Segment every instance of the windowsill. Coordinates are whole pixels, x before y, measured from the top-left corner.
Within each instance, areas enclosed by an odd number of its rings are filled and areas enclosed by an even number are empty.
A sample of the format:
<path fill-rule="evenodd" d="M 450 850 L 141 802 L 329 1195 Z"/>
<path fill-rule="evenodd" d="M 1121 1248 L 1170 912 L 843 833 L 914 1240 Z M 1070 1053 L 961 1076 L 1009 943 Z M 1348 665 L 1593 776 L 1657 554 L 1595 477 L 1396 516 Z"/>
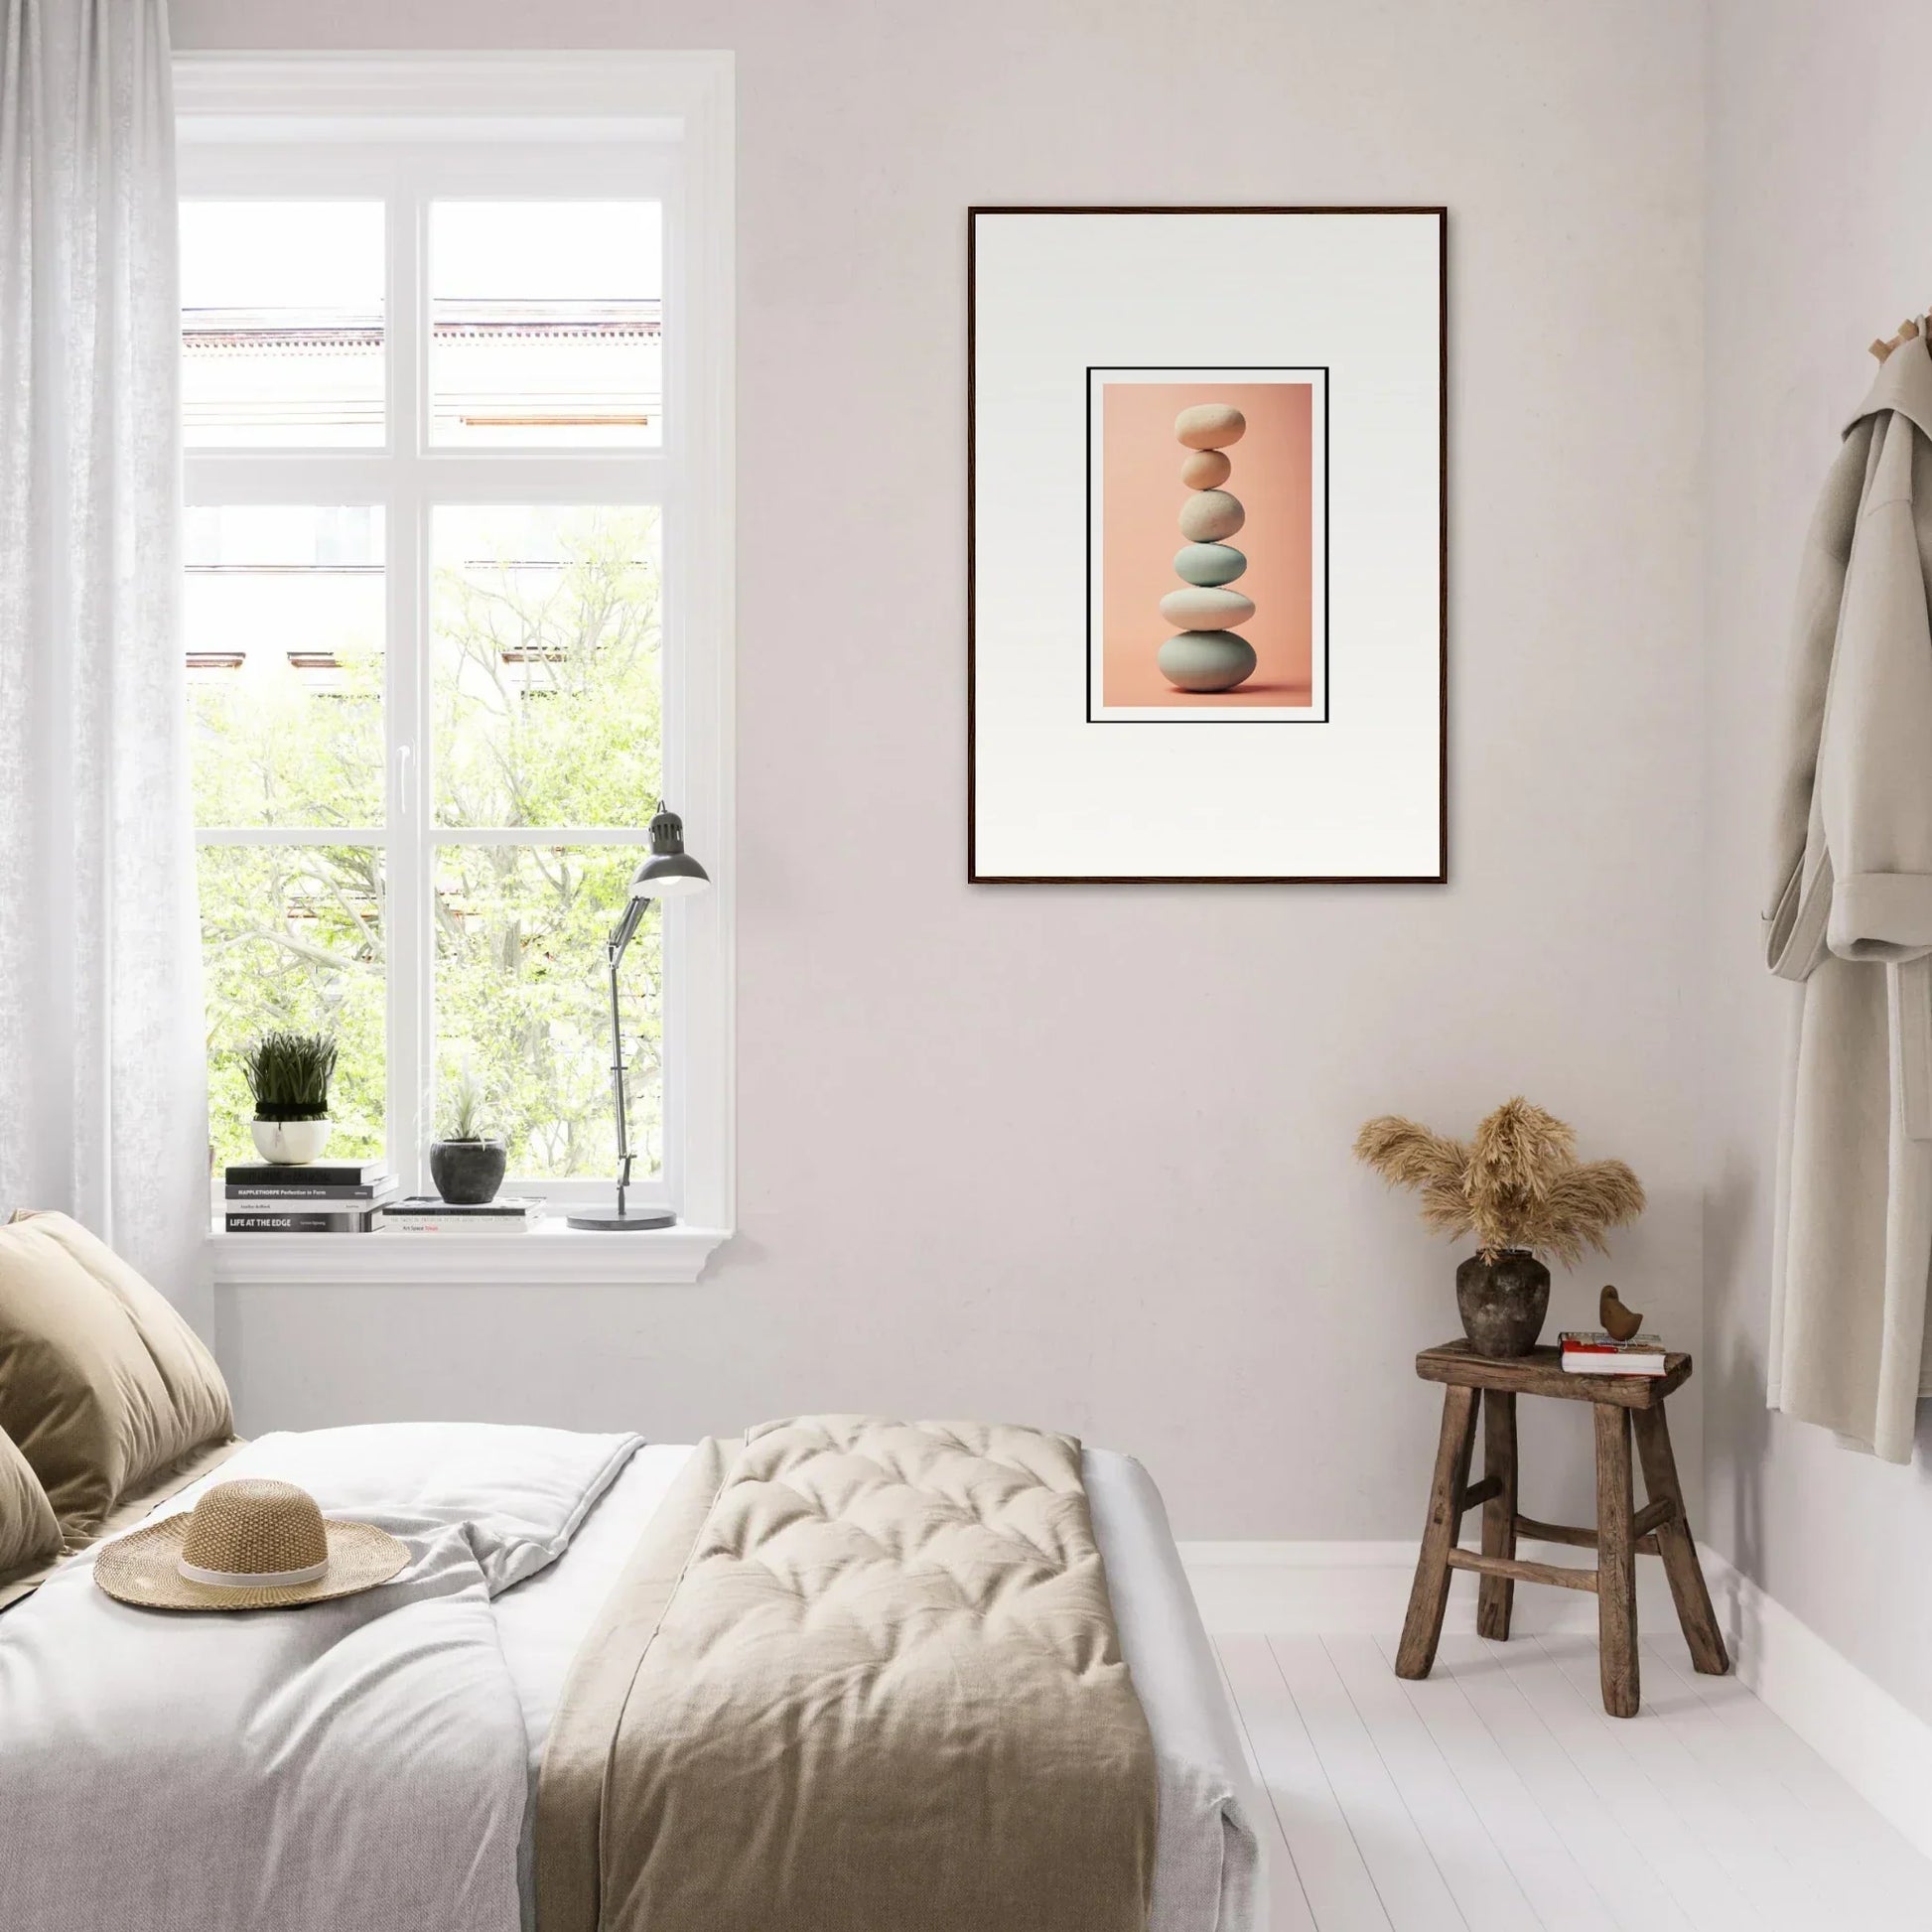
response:
<path fill-rule="evenodd" d="M 731 1229 L 677 1225 L 661 1229 L 615 1233 L 569 1229 L 561 1211 L 528 1233 L 511 1235 L 315 1234 L 209 1234 L 214 1280 L 222 1284 L 251 1285 L 305 1283 L 477 1285 L 683 1284 L 699 1281 L 713 1252 L 731 1237 Z"/>

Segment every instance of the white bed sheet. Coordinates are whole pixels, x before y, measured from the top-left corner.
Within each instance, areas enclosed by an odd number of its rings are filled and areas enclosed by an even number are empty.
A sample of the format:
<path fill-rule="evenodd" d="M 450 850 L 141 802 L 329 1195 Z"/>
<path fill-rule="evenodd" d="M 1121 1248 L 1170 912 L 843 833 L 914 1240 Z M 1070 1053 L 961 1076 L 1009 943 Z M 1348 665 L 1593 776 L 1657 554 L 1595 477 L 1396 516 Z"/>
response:
<path fill-rule="evenodd" d="M 1122 1648 L 1148 1720 L 1160 1780 L 1160 1816 L 1151 1932 L 1254 1932 L 1265 1923 L 1265 1874 L 1254 1820 L 1259 1810 L 1220 1673 L 1188 1587 L 1156 1485 L 1136 1460 L 1114 1452 L 1087 1449 L 1083 1463 L 1096 1537 L 1105 1562 Z M 499 1638 L 526 1720 L 532 1794 L 543 1748 L 574 1655 L 656 1507 L 691 1451 L 689 1446 L 649 1445 L 639 1450 L 586 1518 L 565 1554 L 541 1574 L 493 1599 Z M 528 1877 L 529 1831 L 526 1823 L 522 1862 L 525 1925 L 533 1925 Z"/>

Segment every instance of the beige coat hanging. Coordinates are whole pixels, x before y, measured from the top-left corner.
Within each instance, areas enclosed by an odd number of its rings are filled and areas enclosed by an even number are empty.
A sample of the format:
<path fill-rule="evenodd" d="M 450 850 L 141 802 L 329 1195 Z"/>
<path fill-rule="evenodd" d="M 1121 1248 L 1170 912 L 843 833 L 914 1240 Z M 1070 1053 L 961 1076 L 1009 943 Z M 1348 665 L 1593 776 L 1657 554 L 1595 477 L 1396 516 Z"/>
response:
<path fill-rule="evenodd" d="M 1835 1430 L 1850 1443 L 1893 1461 L 1909 1460 L 1925 1350 L 1928 1270 L 1932 1270 L 1932 358 L 1922 336 L 1899 341 L 1847 433 L 1814 518 L 1803 561 L 1778 799 L 1773 889 L 1764 927 L 1771 970 L 1803 987 L 1781 1120 L 1768 1400 L 1773 1408 Z"/>

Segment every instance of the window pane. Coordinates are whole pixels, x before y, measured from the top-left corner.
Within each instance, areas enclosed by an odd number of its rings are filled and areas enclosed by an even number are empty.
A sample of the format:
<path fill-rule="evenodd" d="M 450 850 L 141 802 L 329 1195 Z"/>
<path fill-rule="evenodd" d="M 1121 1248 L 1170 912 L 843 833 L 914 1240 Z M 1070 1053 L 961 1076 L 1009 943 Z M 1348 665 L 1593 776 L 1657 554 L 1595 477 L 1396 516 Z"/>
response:
<path fill-rule="evenodd" d="M 328 1033 L 338 1041 L 339 1062 L 331 1093 L 332 1154 L 368 1157 L 384 1153 L 385 1024 L 384 877 L 381 851 L 368 847 L 203 847 L 199 854 L 210 1095 L 210 1134 L 219 1161 L 256 1159 L 249 1130 L 253 1104 L 237 1056 L 250 1040 L 271 1028 Z"/>
<path fill-rule="evenodd" d="M 384 441 L 384 208 L 380 203 L 189 201 L 181 205 L 184 429 L 189 447 L 368 447 Z"/>
<path fill-rule="evenodd" d="M 649 202 L 532 202 L 433 204 L 430 215 L 430 278 L 432 321 L 430 437 L 437 445 L 654 447 L 662 444 L 660 206 Z"/>
<path fill-rule="evenodd" d="M 511 1173 L 526 1177 L 615 1174 L 616 1144 L 610 1076 L 610 1028 L 604 942 L 626 902 L 627 885 L 642 852 L 612 847 L 462 846 L 438 850 L 435 888 L 436 1017 L 439 1093 L 446 1098 L 465 1073 L 482 1090 L 488 1126 L 508 1141 Z M 657 1172 L 661 1162 L 660 946 L 657 906 L 650 905 L 621 963 L 621 1001 L 635 1178 Z"/>
<path fill-rule="evenodd" d="M 380 506 L 192 507 L 185 516 L 185 627 L 194 747 L 196 821 L 203 826 L 380 827 L 385 809 L 382 706 L 384 611 L 383 524 Z"/>
<path fill-rule="evenodd" d="M 541 826 L 625 827 L 647 824 L 659 795 L 661 696 L 657 510 L 447 507 L 435 510 L 432 529 L 436 817 L 444 825 L 475 827 Z"/>

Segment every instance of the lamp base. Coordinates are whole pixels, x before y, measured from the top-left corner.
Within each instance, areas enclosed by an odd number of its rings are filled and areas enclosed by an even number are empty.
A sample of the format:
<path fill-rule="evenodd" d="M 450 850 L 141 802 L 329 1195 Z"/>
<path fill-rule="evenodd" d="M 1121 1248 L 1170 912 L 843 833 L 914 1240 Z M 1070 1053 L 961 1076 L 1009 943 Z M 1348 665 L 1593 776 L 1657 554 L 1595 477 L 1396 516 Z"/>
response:
<path fill-rule="evenodd" d="M 636 1209 L 623 1212 L 608 1211 L 569 1215 L 566 1222 L 570 1228 L 593 1231 L 615 1231 L 660 1229 L 676 1224 L 676 1214 L 668 1209 Z"/>

